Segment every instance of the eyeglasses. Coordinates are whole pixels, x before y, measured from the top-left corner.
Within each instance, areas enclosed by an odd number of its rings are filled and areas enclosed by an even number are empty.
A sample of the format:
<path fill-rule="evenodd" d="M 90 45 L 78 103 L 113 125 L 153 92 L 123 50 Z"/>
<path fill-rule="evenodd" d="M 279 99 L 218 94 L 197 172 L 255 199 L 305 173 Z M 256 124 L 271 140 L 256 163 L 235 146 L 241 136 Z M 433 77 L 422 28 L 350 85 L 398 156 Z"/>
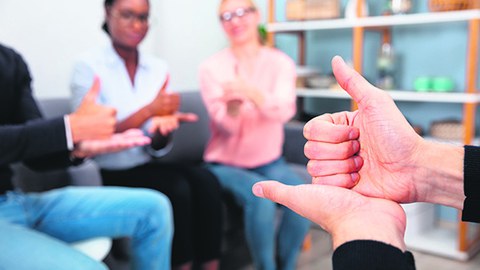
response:
<path fill-rule="evenodd" d="M 150 21 L 149 14 L 136 14 L 130 11 L 120 11 L 117 13 L 113 13 L 112 11 L 112 15 L 113 15 L 121 20 L 126 23 L 131 25 L 137 21 L 141 24 L 145 26 L 150 25 Z"/>
<path fill-rule="evenodd" d="M 235 17 L 239 18 L 243 18 L 246 15 L 257 10 L 253 7 L 250 7 L 246 8 L 239 8 L 234 11 L 229 11 L 222 13 L 219 17 L 221 22 L 231 22 Z"/>

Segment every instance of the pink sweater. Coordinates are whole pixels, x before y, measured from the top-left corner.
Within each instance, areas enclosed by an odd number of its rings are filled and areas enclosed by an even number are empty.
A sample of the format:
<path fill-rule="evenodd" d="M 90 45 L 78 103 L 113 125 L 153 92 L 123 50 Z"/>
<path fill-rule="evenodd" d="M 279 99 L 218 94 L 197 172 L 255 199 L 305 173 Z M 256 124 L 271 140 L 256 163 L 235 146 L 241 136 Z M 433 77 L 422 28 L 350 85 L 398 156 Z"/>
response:
<path fill-rule="evenodd" d="M 204 62 L 200 69 L 200 79 L 202 96 L 210 116 L 211 137 L 204 155 L 205 162 L 215 162 L 243 168 L 252 168 L 268 164 L 281 156 L 284 137 L 284 125 L 296 112 L 296 99 L 295 88 L 296 74 L 294 62 L 285 54 L 276 49 L 264 47 L 260 51 L 258 60 L 254 69 L 254 74 L 248 77 L 241 76 L 265 95 L 265 101 L 262 107 L 258 108 L 249 100 L 245 100 L 242 106 L 240 115 L 235 118 L 228 116 L 226 108 L 226 102 L 223 98 L 223 92 L 222 85 L 227 82 L 232 81 L 235 77 L 236 58 L 230 49 L 225 49 L 214 55 Z"/>

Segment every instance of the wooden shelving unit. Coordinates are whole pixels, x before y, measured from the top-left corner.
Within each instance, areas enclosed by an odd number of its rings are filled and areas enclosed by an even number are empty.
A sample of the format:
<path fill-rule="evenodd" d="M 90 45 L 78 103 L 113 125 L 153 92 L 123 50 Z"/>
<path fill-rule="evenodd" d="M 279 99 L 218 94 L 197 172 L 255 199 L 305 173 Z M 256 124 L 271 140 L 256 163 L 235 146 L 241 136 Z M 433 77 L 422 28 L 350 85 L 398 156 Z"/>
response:
<path fill-rule="evenodd" d="M 454 22 L 465 22 L 468 26 L 468 46 L 466 58 L 465 90 L 460 92 L 446 93 L 421 93 L 403 90 L 387 91 L 395 101 L 416 102 L 453 103 L 463 104 L 463 122 L 465 130 L 465 135 L 462 144 L 473 144 L 475 135 L 475 116 L 480 98 L 477 81 L 479 53 L 480 19 L 480 9 L 458 11 L 423 13 L 386 16 L 364 17 L 359 16 L 354 19 L 342 19 L 303 21 L 275 22 L 275 0 L 269 0 L 268 11 L 269 21 L 267 25 L 268 37 L 268 43 L 274 47 L 275 41 L 275 34 L 282 33 L 294 34 L 298 36 L 299 58 L 299 64 L 304 66 L 306 57 L 305 52 L 305 32 L 315 30 L 352 29 L 353 66 L 358 72 L 362 74 L 364 52 L 363 48 L 365 31 L 381 31 L 383 35 L 383 40 L 390 40 L 391 34 L 391 28 L 407 25 L 443 24 Z M 407 234 L 406 241 L 409 248 L 428 252 L 460 260 L 467 260 L 474 253 L 480 249 L 480 230 L 478 226 L 459 221 L 454 228 L 443 228 L 433 225 L 427 230 L 420 233 Z M 324 89 L 310 89 L 302 88 L 297 91 L 298 97 L 307 98 L 351 99 L 344 91 Z M 362 9 L 364 0 L 359 0 L 357 14 L 363 14 Z M 352 109 L 357 108 L 352 102 Z"/>

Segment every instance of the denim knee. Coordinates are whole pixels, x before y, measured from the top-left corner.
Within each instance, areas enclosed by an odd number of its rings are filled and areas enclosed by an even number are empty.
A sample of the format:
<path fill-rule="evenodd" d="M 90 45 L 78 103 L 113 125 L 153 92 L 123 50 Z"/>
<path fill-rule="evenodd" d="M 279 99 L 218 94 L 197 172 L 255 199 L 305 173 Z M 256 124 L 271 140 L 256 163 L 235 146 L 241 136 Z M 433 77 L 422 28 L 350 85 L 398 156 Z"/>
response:
<path fill-rule="evenodd" d="M 167 234 L 173 235 L 173 220 L 172 207 L 169 199 L 163 194 L 153 190 L 140 188 L 135 190 L 139 192 L 138 200 L 139 198 L 141 206 L 140 209 L 145 211 L 145 218 L 149 227 L 153 228 L 161 228 L 165 229 Z"/>
<path fill-rule="evenodd" d="M 274 218 L 276 211 L 276 204 L 272 201 L 260 198 L 253 198 L 247 206 L 247 207 L 251 208 L 250 210 L 258 214 L 255 214 L 257 220 L 255 221 L 258 223 L 269 222 L 274 219 Z"/>

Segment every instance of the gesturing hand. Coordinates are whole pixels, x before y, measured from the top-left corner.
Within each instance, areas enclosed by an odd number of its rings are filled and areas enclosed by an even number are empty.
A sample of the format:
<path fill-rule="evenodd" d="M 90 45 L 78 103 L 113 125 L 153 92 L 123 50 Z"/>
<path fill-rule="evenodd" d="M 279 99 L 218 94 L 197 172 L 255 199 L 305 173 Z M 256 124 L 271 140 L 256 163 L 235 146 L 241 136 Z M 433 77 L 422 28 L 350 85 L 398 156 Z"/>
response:
<path fill-rule="evenodd" d="M 405 250 L 404 236 L 406 224 L 405 211 L 396 203 L 382 199 L 365 197 L 351 190 L 333 186 L 311 185 L 288 186 L 275 181 L 258 182 L 253 187 L 253 191 L 256 196 L 266 198 L 286 206 L 299 214 L 316 223 L 332 235 L 334 249 L 346 242 L 356 240 L 374 240 L 384 242 Z"/>
<path fill-rule="evenodd" d="M 151 124 L 148 131 L 153 134 L 154 132 L 158 131 L 164 136 L 168 135 L 168 134 L 177 129 L 178 129 L 180 122 L 194 122 L 198 120 L 198 115 L 191 113 L 179 113 L 181 112 L 172 115 L 153 117 Z"/>
<path fill-rule="evenodd" d="M 73 142 L 77 143 L 83 140 L 93 140 L 109 138 L 113 133 L 115 129 L 116 119 L 116 110 L 113 108 L 101 105 L 96 103 L 97 96 L 99 95 L 100 89 L 100 81 L 98 77 L 95 77 L 92 87 L 90 89 L 83 99 L 82 102 L 76 111 L 69 115 L 69 119 Z"/>
<path fill-rule="evenodd" d="M 151 116 L 160 116 L 171 115 L 178 111 L 180 104 L 180 95 L 176 93 L 167 93 L 166 90 L 169 80 L 169 76 L 168 75 L 162 87 L 155 98 L 151 103 L 146 106 Z"/>
<path fill-rule="evenodd" d="M 358 103 L 358 110 L 354 112 L 346 112 L 322 115 L 312 120 L 305 125 L 304 134 L 308 141 L 305 146 L 305 154 L 309 158 L 308 169 L 313 178 L 313 183 L 334 185 L 351 188 L 360 193 L 367 196 L 389 199 L 397 202 L 436 201 L 430 197 L 438 196 L 432 190 L 436 190 L 432 183 L 431 167 L 440 165 L 435 163 L 439 158 L 448 159 L 448 157 L 442 157 L 439 151 L 440 147 L 424 140 L 416 134 L 394 103 L 391 97 L 384 91 L 374 87 L 356 72 L 345 64 L 341 57 L 335 57 L 332 61 L 333 70 L 338 82 L 352 97 Z M 462 158 L 449 162 L 456 166 L 461 166 Z"/>
<path fill-rule="evenodd" d="M 150 138 L 144 135 L 142 131 L 138 129 L 131 129 L 121 133 L 117 133 L 107 139 L 99 140 L 86 140 L 81 142 L 76 145 L 73 154 L 75 157 L 82 158 L 89 157 L 97 155 L 121 151 L 133 147 L 146 145 L 150 143 Z"/>
<path fill-rule="evenodd" d="M 263 93 L 259 91 L 256 87 L 247 82 L 240 74 L 240 68 L 238 64 L 235 67 L 235 78 L 231 81 L 225 83 L 221 86 L 224 90 L 224 98 L 229 102 L 227 104 L 229 112 L 233 112 L 232 116 L 239 113 L 239 108 L 243 102 L 244 98 L 250 100 L 255 106 L 260 107 L 264 102 L 264 97 Z"/>

